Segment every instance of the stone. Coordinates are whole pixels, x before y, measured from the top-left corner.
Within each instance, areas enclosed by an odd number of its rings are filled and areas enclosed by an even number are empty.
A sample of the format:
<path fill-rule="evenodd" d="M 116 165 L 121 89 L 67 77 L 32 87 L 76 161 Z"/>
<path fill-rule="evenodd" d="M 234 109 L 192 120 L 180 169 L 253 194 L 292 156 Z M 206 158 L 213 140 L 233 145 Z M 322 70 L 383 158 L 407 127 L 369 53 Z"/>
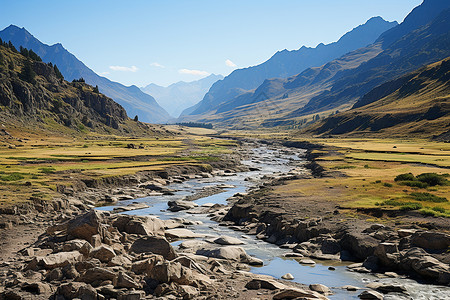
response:
<path fill-rule="evenodd" d="M 329 295 L 333 294 L 331 290 L 326 286 L 322 284 L 310 284 L 309 287 L 312 291 L 315 291 L 320 293 L 321 294 L 325 295 Z"/>
<path fill-rule="evenodd" d="M 407 293 L 407 291 L 405 287 L 401 285 L 397 284 L 383 283 L 373 282 L 366 285 L 369 288 L 375 290 L 384 294 L 391 293 Z"/>
<path fill-rule="evenodd" d="M 73 299 L 78 297 L 79 293 L 78 292 L 81 287 L 86 285 L 86 284 L 79 282 L 72 282 L 68 283 L 63 283 L 59 286 L 57 290 L 56 295 L 60 295 L 64 297 L 66 299 Z"/>
<path fill-rule="evenodd" d="M 120 271 L 117 279 L 117 283 L 115 285 L 116 288 L 132 288 L 137 289 L 141 288 L 141 285 L 137 283 L 134 279 L 125 273 Z"/>
<path fill-rule="evenodd" d="M 398 245 L 395 243 L 384 242 L 379 244 L 376 248 L 374 252 L 374 254 L 378 259 L 379 263 L 381 263 L 381 265 L 386 266 L 390 268 L 394 268 L 398 266 L 399 260 Z"/>
<path fill-rule="evenodd" d="M 102 282 L 108 280 L 110 280 L 114 282 L 117 278 L 117 274 L 114 272 L 112 270 L 100 267 L 95 267 L 85 271 L 77 280 L 78 281 L 88 283 Z"/>
<path fill-rule="evenodd" d="M 138 254 L 141 253 L 150 253 L 162 255 L 166 259 L 171 260 L 175 258 L 176 256 L 174 249 L 166 239 L 162 237 L 152 236 L 147 236 L 149 237 L 144 237 L 136 240 L 132 245 L 130 249 L 133 252 Z"/>
<path fill-rule="evenodd" d="M 181 285 L 178 287 L 178 291 L 181 297 L 183 297 L 183 299 L 195 299 L 200 293 L 200 291 L 196 288 L 192 286 L 186 285 Z"/>
<path fill-rule="evenodd" d="M 87 284 L 89 285 L 85 285 L 81 286 L 78 290 L 78 293 L 80 300 L 97 300 L 98 295 L 96 289 L 94 289 L 91 285 Z"/>
<path fill-rule="evenodd" d="M 102 262 L 107 262 L 112 261 L 110 260 L 116 256 L 116 255 L 114 251 L 111 247 L 105 245 L 101 245 L 101 246 L 94 248 L 91 250 L 90 255 L 91 257 L 99 259 Z"/>
<path fill-rule="evenodd" d="M 91 236 L 90 242 L 93 248 L 98 247 L 102 244 L 102 240 L 100 235 L 98 234 Z"/>
<path fill-rule="evenodd" d="M 136 274 L 147 274 L 147 275 L 152 273 L 155 266 L 157 264 L 164 262 L 164 257 L 160 255 L 152 255 L 152 256 L 143 260 L 137 261 L 132 263 L 131 270 Z"/>
<path fill-rule="evenodd" d="M 118 296 L 117 300 L 140 300 L 145 298 L 145 291 L 139 290 L 131 290 L 133 291 L 129 291 L 124 294 L 118 295 Z"/>
<path fill-rule="evenodd" d="M 113 222 L 113 226 L 117 228 L 121 232 L 125 232 L 129 234 L 135 234 L 157 236 L 164 236 L 164 222 L 158 218 L 149 216 L 141 217 L 135 216 L 121 215 Z"/>
<path fill-rule="evenodd" d="M 37 267 L 42 267 L 46 269 L 52 269 L 60 267 L 80 261 L 83 259 L 83 255 L 77 251 L 73 251 L 69 252 L 62 252 L 58 253 L 50 254 L 44 257 L 36 257 L 30 262 L 26 268 L 27 269 L 29 268 L 34 269 Z"/>
<path fill-rule="evenodd" d="M 294 277 L 291 273 L 287 273 L 282 276 L 281 277 L 282 279 L 289 280 L 293 280 L 294 278 Z"/>
<path fill-rule="evenodd" d="M 418 230 L 414 229 L 399 229 L 397 232 L 397 233 L 401 239 L 402 238 L 405 237 L 410 236 L 416 232 Z"/>
<path fill-rule="evenodd" d="M 85 255 L 88 255 L 90 251 L 93 247 L 92 246 L 88 241 L 80 239 L 76 239 L 67 242 L 63 244 L 62 250 L 65 252 L 73 251 L 76 250 Z"/>
<path fill-rule="evenodd" d="M 153 272 L 148 276 L 151 278 L 158 281 L 158 282 L 163 283 L 175 282 L 179 284 L 184 284 L 191 285 L 194 279 L 193 275 L 191 270 L 187 268 L 182 266 L 179 262 L 175 262 L 165 261 L 164 263 L 158 264 L 154 267 Z"/>
<path fill-rule="evenodd" d="M 62 279 L 63 277 L 63 273 L 61 268 L 56 268 L 54 269 L 53 269 L 49 272 L 47 274 L 45 278 L 45 280 L 49 282 L 54 281 L 58 281 Z"/>
<path fill-rule="evenodd" d="M 52 289 L 50 285 L 45 283 L 37 282 L 35 283 L 26 283 L 22 286 L 22 290 L 23 290 L 36 295 L 48 295 L 52 293 Z"/>
<path fill-rule="evenodd" d="M 425 249 L 436 250 L 447 250 L 450 246 L 450 235 L 440 232 L 431 232 L 425 231 L 427 232 L 418 232 L 414 233 L 411 237 L 411 244 Z"/>
<path fill-rule="evenodd" d="M 404 270 L 409 271 L 414 271 L 426 278 L 431 279 L 437 282 L 437 283 L 446 285 L 450 284 L 450 265 L 443 263 L 431 256 L 426 252 L 423 249 L 415 247 L 401 253 L 400 261 L 400 265 Z"/>
<path fill-rule="evenodd" d="M 289 288 L 291 287 L 281 290 L 283 291 L 278 292 L 274 295 L 272 299 L 276 300 L 293 299 L 326 299 L 326 298 L 313 292 L 304 290 L 299 288 Z"/>
<path fill-rule="evenodd" d="M 244 242 L 236 238 L 228 236 L 221 236 L 213 241 L 215 242 L 213 243 L 224 245 L 236 245 L 245 244 Z"/>
<path fill-rule="evenodd" d="M 242 247 L 234 246 L 223 246 L 225 247 L 213 248 L 210 249 L 206 248 L 200 249 L 196 251 L 196 254 L 208 257 L 223 259 L 240 262 L 247 263 L 253 265 L 261 265 L 262 261 L 258 259 L 250 257 L 245 251 Z"/>
<path fill-rule="evenodd" d="M 283 284 L 273 279 L 269 278 L 257 277 L 248 282 L 245 287 L 251 290 L 262 289 L 260 288 L 274 290 L 279 289 L 283 289 L 287 287 Z"/>
<path fill-rule="evenodd" d="M 73 219 L 68 222 L 67 227 L 67 233 L 72 236 L 76 238 L 80 238 L 85 240 L 90 241 L 93 235 L 100 234 L 101 237 L 103 233 L 102 223 L 104 219 L 99 212 L 95 210 L 91 211 Z"/>
<path fill-rule="evenodd" d="M 192 209 L 199 206 L 195 203 L 190 201 L 176 200 L 174 201 L 169 201 L 168 204 L 169 207 L 168 210 L 173 212 L 177 212 L 179 211 Z"/>
<path fill-rule="evenodd" d="M 303 258 L 299 260 L 299 263 L 309 265 L 314 265 L 316 264 L 315 261 L 312 260 L 308 258 Z"/>
<path fill-rule="evenodd" d="M 62 270 L 63 273 L 65 278 L 70 279 L 74 279 L 78 277 L 79 275 L 79 274 L 74 265 L 70 264 L 71 265 L 66 265 Z"/>
<path fill-rule="evenodd" d="M 183 228 L 176 228 L 174 229 L 170 229 L 165 231 L 165 236 L 170 239 L 179 239 L 198 238 L 205 236 L 200 234 L 195 233 L 190 230 Z"/>
<path fill-rule="evenodd" d="M 127 256 L 123 255 L 118 255 L 114 257 L 108 262 L 108 266 L 121 266 L 125 268 L 126 269 L 130 268 L 132 264 L 132 262 Z"/>
<path fill-rule="evenodd" d="M 364 291 L 360 294 L 357 296 L 361 299 L 368 299 L 383 300 L 383 295 L 378 292 L 371 290 L 366 290 L 368 291 Z"/>
<path fill-rule="evenodd" d="M 350 285 L 346 285 L 341 288 L 344 289 L 348 291 L 356 291 L 360 289 L 361 288 Z"/>
<path fill-rule="evenodd" d="M 379 242 L 378 240 L 368 235 L 366 235 L 357 231 L 346 231 L 341 239 L 340 244 L 343 249 L 347 250 L 359 260 L 363 260 L 367 257 L 373 255 L 375 248 L 378 246 Z"/>

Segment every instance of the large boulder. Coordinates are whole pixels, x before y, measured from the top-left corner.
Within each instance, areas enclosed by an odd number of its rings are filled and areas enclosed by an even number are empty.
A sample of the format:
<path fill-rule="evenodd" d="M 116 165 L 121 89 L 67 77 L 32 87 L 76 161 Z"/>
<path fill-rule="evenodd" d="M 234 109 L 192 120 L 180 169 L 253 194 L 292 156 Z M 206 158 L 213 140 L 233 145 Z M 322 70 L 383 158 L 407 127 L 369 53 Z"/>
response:
<path fill-rule="evenodd" d="M 77 217 L 77 218 L 70 220 L 67 225 L 67 233 L 71 236 L 83 239 L 90 242 L 92 236 L 98 234 L 103 237 L 103 225 L 102 227 L 103 217 L 97 210 L 93 210 L 89 212 Z"/>
<path fill-rule="evenodd" d="M 136 234 L 158 236 L 164 235 L 164 222 L 157 218 L 148 216 L 142 217 L 135 216 L 121 215 L 113 222 L 113 226 L 114 226 L 121 232 L 125 232 L 129 234 Z"/>
<path fill-rule="evenodd" d="M 31 262 L 27 265 L 26 269 L 36 270 L 40 268 L 53 269 L 66 266 L 66 265 L 73 264 L 83 259 L 83 255 L 78 251 L 72 251 L 70 252 L 63 252 L 51 254 L 43 257 L 34 257 Z"/>
<path fill-rule="evenodd" d="M 111 270 L 106 268 L 99 267 L 95 267 L 85 271 L 82 275 L 75 280 L 77 281 L 87 283 L 89 284 L 98 282 L 102 282 L 108 280 L 115 282 L 117 279 L 117 274 Z"/>
<path fill-rule="evenodd" d="M 130 249 L 133 252 L 138 254 L 141 253 L 150 253 L 162 255 L 166 259 L 171 260 L 175 258 L 176 256 L 174 249 L 166 239 L 162 237 L 152 236 L 147 236 L 149 237 L 144 237 L 136 240 L 132 245 Z"/>
<path fill-rule="evenodd" d="M 358 259 L 363 260 L 369 256 L 373 255 L 376 247 L 378 246 L 379 242 L 378 240 L 366 234 L 361 233 L 355 230 L 349 230 L 345 232 L 340 242 L 341 248 L 347 250 Z"/>
<path fill-rule="evenodd" d="M 195 254 L 210 257 L 240 262 L 247 263 L 251 265 L 262 265 L 262 261 L 258 259 L 252 257 L 248 255 L 242 247 L 234 246 L 223 246 L 225 247 L 211 248 L 212 249 L 205 248 L 197 250 Z"/>
<path fill-rule="evenodd" d="M 155 266 L 164 262 L 164 257 L 160 255 L 153 255 L 145 259 L 138 261 L 132 263 L 131 270 L 136 274 L 143 274 L 148 275 L 152 273 Z"/>
<path fill-rule="evenodd" d="M 411 235 L 411 245 L 419 247 L 426 249 L 435 250 L 447 250 L 450 246 L 450 235 L 445 233 L 437 232 L 431 232 L 425 231 L 427 232 L 417 232 Z"/>
<path fill-rule="evenodd" d="M 305 290 L 298 288 L 289 287 L 275 294 L 273 297 L 274 300 L 297 299 L 327 299 L 327 298 L 317 293 L 310 291 Z"/>
<path fill-rule="evenodd" d="M 182 228 L 176 228 L 174 229 L 170 229 L 165 231 L 165 234 L 167 238 L 172 239 L 181 239 L 198 238 L 203 237 L 203 235 L 195 233 L 188 229 Z"/>
<path fill-rule="evenodd" d="M 90 255 L 91 257 L 99 259 L 102 262 L 108 262 L 112 260 L 116 255 L 114 251 L 111 247 L 105 245 L 101 245 L 101 246 L 95 248 L 91 250 Z"/>
<path fill-rule="evenodd" d="M 286 287 L 287 286 L 277 281 L 270 277 L 266 276 L 258 276 L 247 283 L 245 287 L 248 289 L 253 290 L 262 289 L 260 288 L 272 290 L 281 289 L 285 289 Z"/>
<path fill-rule="evenodd" d="M 217 244 L 226 245 L 236 245 L 245 244 L 244 242 L 236 238 L 228 236 L 220 236 L 220 237 L 215 239 L 213 242 Z"/>
<path fill-rule="evenodd" d="M 192 284 L 194 278 L 191 270 L 187 268 L 182 266 L 180 262 L 174 262 L 166 261 L 156 265 L 150 275 L 150 278 L 154 279 L 161 283 L 175 282 L 179 284 L 186 285 Z"/>
<path fill-rule="evenodd" d="M 405 251 L 401 252 L 400 261 L 400 266 L 404 269 L 408 271 L 414 271 L 424 277 L 435 281 L 440 284 L 444 284 L 446 285 L 450 284 L 450 265 L 443 263 L 431 256 L 421 248 L 412 248 Z"/>
<path fill-rule="evenodd" d="M 191 201 L 176 200 L 172 201 L 169 201 L 168 204 L 169 208 L 167 209 L 173 212 L 177 212 L 179 211 L 192 209 L 198 206 L 197 204 Z"/>

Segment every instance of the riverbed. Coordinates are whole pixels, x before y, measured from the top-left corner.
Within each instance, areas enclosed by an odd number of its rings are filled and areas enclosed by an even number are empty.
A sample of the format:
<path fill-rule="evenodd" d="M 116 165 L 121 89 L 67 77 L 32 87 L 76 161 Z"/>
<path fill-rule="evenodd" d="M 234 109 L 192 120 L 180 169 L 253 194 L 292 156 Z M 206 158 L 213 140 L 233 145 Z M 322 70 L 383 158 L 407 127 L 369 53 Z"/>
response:
<path fill-rule="evenodd" d="M 243 193 L 259 184 L 263 177 L 280 175 L 309 173 L 303 166 L 305 150 L 276 147 L 260 146 L 253 145 L 252 148 L 247 147 L 246 157 L 251 158 L 241 163 L 248 166 L 254 171 L 217 175 L 210 178 L 197 178 L 180 183 L 172 184 L 166 187 L 176 191 L 173 195 L 157 195 L 131 200 L 122 201 L 116 205 L 124 206 L 135 202 L 148 204 L 148 208 L 124 212 L 131 215 L 151 215 L 156 216 L 163 220 L 174 218 L 183 218 L 192 221 L 199 221 L 199 225 L 193 225 L 186 227 L 195 233 L 202 235 L 202 239 L 225 235 L 237 238 L 245 242 L 242 246 L 248 254 L 264 261 L 264 266 L 251 268 L 252 273 L 269 275 L 278 278 L 287 273 L 291 273 L 294 277 L 293 281 L 305 284 L 321 283 L 331 288 L 334 294 L 328 297 L 332 299 L 357 299 L 361 291 L 351 292 L 340 287 L 347 285 L 363 288 L 370 282 L 381 282 L 398 283 L 406 288 L 410 296 L 398 294 L 387 294 L 384 299 L 450 299 L 450 287 L 422 284 L 410 279 L 400 278 L 379 278 L 371 274 L 362 274 L 348 271 L 346 266 L 352 262 L 330 261 L 316 261 L 315 265 L 303 265 L 293 258 L 284 258 L 283 255 L 291 251 L 266 242 L 219 224 L 213 221 L 205 214 L 193 214 L 187 211 L 172 212 L 168 210 L 168 201 L 182 199 L 187 196 L 191 196 L 208 187 L 223 187 L 221 192 L 193 201 L 200 206 L 204 205 L 217 204 L 228 205 L 227 199 L 238 193 Z M 116 206 L 106 206 L 98 209 L 110 211 Z M 175 248 L 183 241 L 182 240 L 171 243 Z"/>

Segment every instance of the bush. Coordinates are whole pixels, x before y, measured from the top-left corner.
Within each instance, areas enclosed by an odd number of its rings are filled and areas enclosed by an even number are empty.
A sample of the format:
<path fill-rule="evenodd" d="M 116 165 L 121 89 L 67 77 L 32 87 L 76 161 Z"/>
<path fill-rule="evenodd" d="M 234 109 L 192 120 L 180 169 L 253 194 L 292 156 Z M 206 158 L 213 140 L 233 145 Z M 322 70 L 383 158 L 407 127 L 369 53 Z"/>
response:
<path fill-rule="evenodd" d="M 411 173 L 403 173 L 405 174 L 401 174 L 397 176 L 396 176 L 394 180 L 397 181 L 413 181 L 417 180 L 415 176 Z"/>
<path fill-rule="evenodd" d="M 401 184 L 404 185 L 412 187 L 421 188 L 427 188 L 428 186 L 428 184 L 424 182 L 416 181 L 402 181 Z"/>
<path fill-rule="evenodd" d="M 435 173 L 424 173 L 417 176 L 417 180 L 424 182 L 431 186 L 442 185 L 440 186 L 449 184 L 448 183 L 448 180 L 443 176 Z"/>
<path fill-rule="evenodd" d="M 20 173 L 12 173 L 12 174 L 0 176 L 0 180 L 5 181 L 16 181 L 20 180 L 24 178 Z"/>
<path fill-rule="evenodd" d="M 44 168 L 40 168 L 41 173 L 47 174 L 51 174 L 55 172 L 56 170 L 55 168 L 51 167 L 42 167 Z"/>
<path fill-rule="evenodd" d="M 446 213 L 446 212 L 445 208 L 439 207 L 434 207 L 431 209 L 437 212 L 444 213 Z"/>
<path fill-rule="evenodd" d="M 419 203 L 408 202 L 410 203 L 406 203 L 400 207 L 400 210 L 405 210 L 403 211 L 410 210 L 415 210 L 422 209 L 423 207 L 423 205 Z"/>
<path fill-rule="evenodd" d="M 392 187 L 393 185 L 391 183 L 385 182 L 384 181 L 383 186 L 388 187 Z"/>
<path fill-rule="evenodd" d="M 448 202 L 448 201 L 445 197 L 441 197 L 428 193 L 414 192 L 410 194 L 410 195 L 414 197 L 415 200 L 422 201 L 426 201 L 438 203 L 444 202 Z"/>

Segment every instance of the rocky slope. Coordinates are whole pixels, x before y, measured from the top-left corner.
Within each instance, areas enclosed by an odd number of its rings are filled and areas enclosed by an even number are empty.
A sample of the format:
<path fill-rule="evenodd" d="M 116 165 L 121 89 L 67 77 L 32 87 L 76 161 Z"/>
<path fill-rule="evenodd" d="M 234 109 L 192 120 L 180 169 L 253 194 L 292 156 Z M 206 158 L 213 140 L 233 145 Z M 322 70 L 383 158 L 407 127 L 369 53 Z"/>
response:
<path fill-rule="evenodd" d="M 243 69 L 236 70 L 222 80 L 214 84 L 201 102 L 191 109 L 189 115 L 199 115 L 204 114 L 217 108 L 217 106 L 234 98 L 249 90 L 256 88 L 266 79 L 278 77 L 285 78 L 297 74 L 310 67 L 317 67 L 348 52 L 368 45 L 374 42 L 380 34 L 396 25 L 396 22 L 387 22 L 380 17 L 376 17 L 369 20 L 364 24 L 357 27 L 343 36 L 336 42 L 325 45 L 320 43 L 316 48 L 302 47 L 298 50 L 289 51 L 285 50 L 278 52 L 265 62 L 259 65 Z"/>
<path fill-rule="evenodd" d="M 125 108 L 129 116 L 138 115 L 141 121 L 153 123 L 165 123 L 170 117 L 166 111 L 158 104 L 154 98 L 149 95 L 144 93 L 137 86 L 125 86 L 119 83 L 111 81 L 104 77 L 99 76 L 64 48 L 61 44 L 57 44 L 50 46 L 41 42 L 32 35 L 26 29 L 11 25 L 0 32 L 0 38 L 7 42 L 11 41 L 16 48 L 20 46 L 31 49 L 38 54 L 42 58 L 44 62 L 56 64 L 67 81 L 71 81 L 74 79 L 84 78 L 87 83 L 93 86 L 98 85 L 100 91 L 117 102 Z"/>
<path fill-rule="evenodd" d="M 316 134 L 344 134 L 355 133 L 359 134 L 368 133 L 393 136 L 397 134 L 401 135 L 410 134 L 416 136 L 420 135 L 429 136 L 437 136 L 447 133 L 450 122 L 450 106 L 449 102 L 450 88 L 450 59 L 448 58 L 439 62 L 429 65 L 409 74 L 376 87 L 355 104 L 351 110 L 331 116 L 307 131 Z"/>

